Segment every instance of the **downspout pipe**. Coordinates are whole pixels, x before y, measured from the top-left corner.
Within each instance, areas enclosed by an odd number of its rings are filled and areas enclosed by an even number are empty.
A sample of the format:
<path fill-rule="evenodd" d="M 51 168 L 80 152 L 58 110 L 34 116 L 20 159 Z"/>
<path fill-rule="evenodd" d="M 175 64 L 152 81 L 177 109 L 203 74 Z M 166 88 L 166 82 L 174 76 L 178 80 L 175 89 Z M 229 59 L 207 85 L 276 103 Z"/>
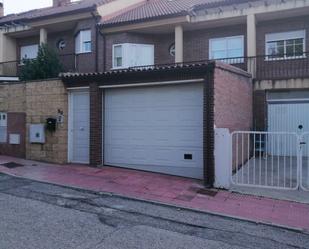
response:
<path fill-rule="evenodd" d="M 95 35 L 95 72 L 98 72 L 99 70 L 98 59 L 99 61 L 99 38 L 98 40 L 99 36 L 99 31 L 98 27 L 97 23 L 98 24 L 100 20 L 100 16 L 98 16 L 96 10 L 95 12 L 91 12 L 91 14 L 94 20 L 95 24 L 95 30 L 96 28 Z"/>

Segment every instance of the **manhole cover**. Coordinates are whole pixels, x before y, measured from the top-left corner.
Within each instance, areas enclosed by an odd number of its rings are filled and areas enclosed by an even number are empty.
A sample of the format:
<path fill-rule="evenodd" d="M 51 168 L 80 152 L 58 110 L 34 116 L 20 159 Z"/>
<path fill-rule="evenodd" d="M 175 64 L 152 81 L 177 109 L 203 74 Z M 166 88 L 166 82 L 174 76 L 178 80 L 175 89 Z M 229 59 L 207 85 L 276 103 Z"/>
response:
<path fill-rule="evenodd" d="M 24 165 L 13 162 L 7 162 L 9 163 L 0 164 L 3 166 L 11 169 L 14 168 L 20 167 L 24 166 Z"/>

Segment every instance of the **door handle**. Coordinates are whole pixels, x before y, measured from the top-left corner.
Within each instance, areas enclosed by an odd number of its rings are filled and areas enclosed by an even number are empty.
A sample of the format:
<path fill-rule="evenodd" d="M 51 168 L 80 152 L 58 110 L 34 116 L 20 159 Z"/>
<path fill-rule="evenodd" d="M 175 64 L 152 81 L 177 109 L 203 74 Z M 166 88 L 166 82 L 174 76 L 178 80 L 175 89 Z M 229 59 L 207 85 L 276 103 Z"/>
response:
<path fill-rule="evenodd" d="M 80 127 L 80 131 L 84 131 L 85 130 L 84 127 Z"/>

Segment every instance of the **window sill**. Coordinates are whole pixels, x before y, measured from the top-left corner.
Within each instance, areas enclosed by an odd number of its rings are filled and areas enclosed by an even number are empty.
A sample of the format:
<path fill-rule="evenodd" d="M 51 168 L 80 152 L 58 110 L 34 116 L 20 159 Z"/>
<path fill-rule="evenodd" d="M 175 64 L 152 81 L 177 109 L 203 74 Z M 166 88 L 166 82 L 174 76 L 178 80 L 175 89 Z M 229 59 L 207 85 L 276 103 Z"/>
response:
<path fill-rule="evenodd" d="M 114 67 L 110 69 L 112 70 L 122 70 L 130 68 L 128 67 L 122 66 L 124 67 Z"/>
<path fill-rule="evenodd" d="M 237 64 L 244 64 L 245 62 L 243 58 L 223 58 L 221 59 L 210 59 L 212 60 L 221 62 L 232 65 Z"/>
<path fill-rule="evenodd" d="M 75 53 L 75 55 L 80 55 L 91 54 L 93 52 L 91 51 L 87 52 L 83 52 Z"/>
<path fill-rule="evenodd" d="M 270 58 L 266 57 L 265 60 L 265 61 L 269 62 L 276 61 L 293 60 L 301 59 L 305 59 L 307 58 L 306 55 L 302 55 L 304 56 L 298 56 L 286 57 L 274 58 Z"/>

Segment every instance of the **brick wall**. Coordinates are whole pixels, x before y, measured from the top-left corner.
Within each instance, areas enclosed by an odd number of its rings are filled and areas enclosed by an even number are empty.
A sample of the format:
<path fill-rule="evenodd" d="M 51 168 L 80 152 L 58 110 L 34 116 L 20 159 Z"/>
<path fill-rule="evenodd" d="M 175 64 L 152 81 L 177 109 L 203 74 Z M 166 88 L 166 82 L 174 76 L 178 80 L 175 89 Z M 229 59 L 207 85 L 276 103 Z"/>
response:
<path fill-rule="evenodd" d="M 38 81 L 4 84 L 0 84 L 0 111 L 8 112 L 8 133 L 17 133 L 21 135 L 21 146 L 12 146 L 8 144 L 0 146 L 0 153 L 15 156 L 25 157 L 29 159 L 58 163 L 67 163 L 67 143 L 68 129 L 67 125 L 68 113 L 67 93 L 63 83 L 59 80 L 46 80 L 42 81 Z M 57 117 L 58 109 L 64 112 L 64 123 L 58 125 L 56 132 L 53 133 L 46 131 L 46 144 L 29 144 L 29 130 L 30 124 L 45 124 L 47 118 L 52 117 Z"/>
<path fill-rule="evenodd" d="M 298 78 L 305 77 L 309 77 L 309 71 L 308 67 L 309 59 L 307 58 L 292 60 L 266 61 L 263 56 L 257 59 L 257 77 L 259 80 L 276 79 Z M 277 20 L 267 21 L 257 23 L 257 55 L 266 55 L 266 39 L 265 41 L 266 34 L 272 33 L 285 32 L 300 30 L 306 30 L 306 39 L 305 51 L 309 52 L 309 16 L 301 16 L 303 17 L 281 19 Z"/>
<path fill-rule="evenodd" d="M 244 35 L 244 42 L 246 39 L 246 25 L 235 25 L 237 26 L 222 27 L 211 29 L 207 29 L 199 30 L 188 32 L 184 32 L 184 61 L 190 61 L 207 60 L 209 57 L 209 39 L 225 37 L 232 36 L 237 36 Z M 245 42 L 245 46 L 244 51 L 246 56 L 246 42 Z"/>
<path fill-rule="evenodd" d="M 266 98 L 266 91 L 262 90 L 257 90 L 259 91 L 254 91 L 253 102 L 253 107 L 254 119 L 253 123 L 254 127 L 254 130 L 261 131 L 265 131 L 267 127 L 266 122 L 267 107 Z"/>
<path fill-rule="evenodd" d="M 230 66 L 231 65 L 218 64 L 215 70 L 214 99 L 214 120 L 216 128 L 227 128 L 230 132 L 237 131 L 250 131 L 253 127 L 253 113 L 252 109 L 253 97 L 253 85 L 250 76 L 245 72 Z M 248 136 L 244 135 L 244 157 L 241 156 L 242 139 L 233 139 L 232 143 L 233 167 L 235 170 L 236 166 L 236 158 L 243 158 L 243 164 L 246 160 L 249 153 L 247 150 L 248 146 L 247 142 L 249 141 Z M 236 157 L 236 151 L 238 151 L 238 157 Z M 239 150 L 236 150 L 237 146 Z"/>
<path fill-rule="evenodd" d="M 232 132 L 236 130 L 248 130 L 252 129 L 253 114 L 252 110 L 253 96 L 253 86 L 252 81 L 246 73 L 228 65 L 219 64 L 215 71 L 215 91 L 214 95 L 215 101 L 215 117 L 214 117 L 216 128 L 228 128 Z"/>
<path fill-rule="evenodd" d="M 86 30 L 90 29 L 92 37 L 91 36 L 92 42 L 92 52 L 90 53 L 86 53 L 77 55 L 76 60 L 76 64 L 78 72 L 95 72 L 96 70 L 96 23 L 94 19 L 85 19 L 87 20 L 83 20 L 78 23 L 74 30 L 74 34 L 75 35 L 82 30 Z M 75 36 L 74 35 L 74 40 L 75 38 Z"/>
<path fill-rule="evenodd" d="M 64 65 L 65 69 L 72 71 L 76 65 L 78 72 L 95 72 L 96 66 L 96 27 L 96 23 L 93 18 L 89 18 L 91 19 L 80 20 L 75 27 L 76 28 L 66 31 L 60 32 L 56 32 L 48 33 L 48 45 L 57 52 L 60 56 L 60 58 Z M 80 30 L 85 30 L 90 29 L 92 33 L 92 53 L 78 54 L 75 59 L 75 38 L 77 34 Z M 20 50 L 21 46 L 33 45 L 34 44 L 39 44 L 39 33 L 35 36 L 27 37 L 17 39 L 17 60 L 21 59 L 20 58 Z M 66 47 L 62 50 L 58 50 L 57 44 L 60 39 L 63 39 L 66 43 Z M 103 57 L 103 54 L 99 56 Z M 102 42 L 102 40 L 99 41 Z"/>
<path fill-rule="evenodd" d="M 108 70 L 112 69 L 113 65 L 112 58 L 112 53 L 113 49 L 112 48 L 114 44 L 125 43 L 133 43 L 150 44 L 154 44 L 153 36 L 151 35 L 144 34 L 126 33 L 118 33 L 116 34 L 107 35 L 106 37 L 106 41 L 105 48 L 106 53 L 105 60 L 105 64 L 106 70 Z"/>
<path fill-rule="evenodd" d="M 309 51 L 309 16 L 302 16 L 302 17 L 283 19 L 269 21 L 259 22 L 257 25 L 257 54 L 260 55 L 264 55 L 265 53 L 265 35 L 269 33 L 285 32 L 299 30 L 306 30 L 306 51 Z"/>
<path fill-rule="evenodd" d="M 102 105 L 102 91 L 98 88 L 98 84 L 96 83 L 90 83 L 90 142 L 90 164 L 94 166 L 100 165 L 103 163 L 102 160 Z"/>

